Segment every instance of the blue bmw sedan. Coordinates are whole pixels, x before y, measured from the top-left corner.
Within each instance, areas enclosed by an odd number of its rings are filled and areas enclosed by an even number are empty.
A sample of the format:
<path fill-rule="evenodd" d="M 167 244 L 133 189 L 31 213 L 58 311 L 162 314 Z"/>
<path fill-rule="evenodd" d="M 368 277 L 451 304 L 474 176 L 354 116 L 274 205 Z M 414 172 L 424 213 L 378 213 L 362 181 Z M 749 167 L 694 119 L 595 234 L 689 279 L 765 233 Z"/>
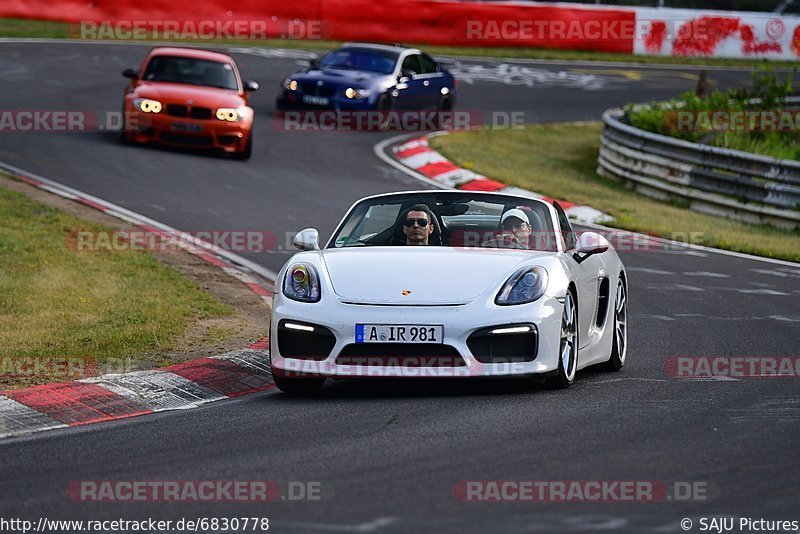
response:
<path fill-rule="evenodd" d="M 348 43 L 330 52 L 319 60 L 311 61 L 308 67 L 292 74 L 283 80 L 276 103 L 277 110 L 317 109 L 390 111 L 388 110 L 428 110 L 451 111 L 455 101 L 457 83 L 452 75 L 431 57 L 418 49 L 367 43 Z"/>

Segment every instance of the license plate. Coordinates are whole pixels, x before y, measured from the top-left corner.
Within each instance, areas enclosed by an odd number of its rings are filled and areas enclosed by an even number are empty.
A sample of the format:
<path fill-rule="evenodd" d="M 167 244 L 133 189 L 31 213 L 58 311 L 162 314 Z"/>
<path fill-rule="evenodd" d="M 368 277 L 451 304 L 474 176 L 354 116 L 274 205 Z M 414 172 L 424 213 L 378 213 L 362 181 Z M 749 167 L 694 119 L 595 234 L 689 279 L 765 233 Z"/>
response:
<path fill-rule="evenodd" d="M 329 98 L 312 95 L 303 95 L 303 102 L 307 104 L 317 105 L 322 106 L 326 106 L 329 102 Z"/>
<path fill-rule="evenodd" d="M 187 132 L 194 133 L 202 133 L 203 129 L 203 126 L 199 124 L 187 123 L 176 122 L 171 125 L 173 131 Z"/>
<path fill-rule="evenodd" d="M 356 324 L 356 343 L 443 343 L 443 325 L 391 325 L 369 324 Z"/>

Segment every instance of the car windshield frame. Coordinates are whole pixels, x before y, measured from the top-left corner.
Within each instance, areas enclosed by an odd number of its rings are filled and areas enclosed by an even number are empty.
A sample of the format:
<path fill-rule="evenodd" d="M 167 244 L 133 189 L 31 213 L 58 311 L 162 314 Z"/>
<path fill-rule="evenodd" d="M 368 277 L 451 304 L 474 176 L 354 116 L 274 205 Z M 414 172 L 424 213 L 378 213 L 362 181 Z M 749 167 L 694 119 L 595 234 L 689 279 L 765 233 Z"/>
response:
<path fill-rule="evenodd" d="M 400 54 L 397 52 L 364 48 L 347 47 L 349 48 L 341 48 L 331 51 L 320 59 L 318 63 L 319 67 L 326 68 L 358 71 L 359 72 L 369 72 L 377 74 L 389 75 L 395 72 Z M 387 59 L 391 61 L 391 69 L 375 69 L 366 67 L 374 60 L 369 57 L 380 59 Z M 350 65 L 345 64 L 343 59 L 333 64 L 329 63 L 332 59 L 346 53 L 350 55 Z"/>
<path fill-rule="evenodd" d="M 324 249 L 345 249 L 363 247 L 387 246 L 392 247 L 405 244 L 397 241 L 400 215 L 413 205 L 420 203 L 428 206 L 436 217 L 435 232 L 438 236 L 429 246 L 452 248 L 483 248 L 558 252 L 560 232 L 553 221 L 553 207 L 542 200 L 508 195 L 466 191 L 460 192 L 433 192 L 384 195 L 366 198 L 354 204 L 334 230 Z M 502 243 L 491 243 L 500 229 L 500 220 L 503 213 L 514 208 L 523 209 L 528 215 L 532 212 L 537 215 L 532 235 L 527 247 L 506 246 Z"/>
<path fill-rule="evenodd" d="M 227 61 L 220 61 L 209 59 L 175 55 L 163 55 L 159 54 L 151 57 L 148 61 L 141 79 L 147 82 L 172 83 L 205 87 L 209 87 L 241 92 L 241 83 L 235 65 Z M 213 81 L 204 78 L 210 74 L 209 68 L 219 68 L 219 72 L 224 76 L 226 71 L 230 73 L 227 80 L 220 79 L 220 83 L 209 83 Z M 165 72 L 170 63 L 174 64 L 176 69 L 174 74 Z M 194 74 L 185 65 L 191 66 L 193 70 L 202 70 L 203 74 Z"/>

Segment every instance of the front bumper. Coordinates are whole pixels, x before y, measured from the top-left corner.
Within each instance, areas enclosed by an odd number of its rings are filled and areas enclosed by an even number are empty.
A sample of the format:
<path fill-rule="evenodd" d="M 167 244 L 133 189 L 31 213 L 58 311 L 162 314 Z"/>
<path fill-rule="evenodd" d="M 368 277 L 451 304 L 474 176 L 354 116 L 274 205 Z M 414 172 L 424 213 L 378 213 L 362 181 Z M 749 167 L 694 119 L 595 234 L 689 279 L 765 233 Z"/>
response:
<path fill-rule="evenodd" d="M 125 133 L 128 141 L 139 143 L 155 143 L 178 147 L 216 149 L 228 152 L 242 152 L 246 147 L 251 129 L 252 121 L 246 119 L 236 122 L 229 122 L 212 119 L 203 120 L 184 117 L 175 117 L 161 113 L 156 114 L 137 112 L 130 112 L 132 119 Z"/>
<path fill-rule="evenodd" d="M 303 103 L 303 94 L 299 91 L 295 91 L 283 90 L 276 99 L 276 109 L 280 111 L 289 111 L 302 110 L 306 111 L 323 110 L 348 111 L 367 111 L 373 109 L 375 105 L 376 98 L 373 96 L 369 98 L 355 99 L 350 99 L 346 97 L 338 92 L 333 95 L 328 97 L 328 103 L 323 105 Z"/>
<path fill-rule="evenodd" d="M 523 376 L 557 371 L 560 334 L 561 303 L 555 298 L 546 295 L 533 303 L 517 306 L 497 306 L 492 302 L 475 302 L 458 306 L 378 306 L 345 304 L 330 296 L 315 304 L 297 303 L 278 293 L 274 298 L 270 342 L 270 356 L 273 373 L 279 376 L 374 377 L 476 377 Z M 493 363 L 486 363 L 486 356 L 472 353 L 470 346 L 477 347 L 475 335 L 486 334 L 486 329 L 531 324 L 536 342 L 528 362 L 516 358 L 496 358 Z M 356 343 L 356 325 L 365 323 L 395 325 L 443 325 L 443 344 L 426 346 Z M 328 331 L 332 336 L 332 348 L 319 351 L 320 343 L 315 343 L 315 354 L 283 354 L 280 349 L 286 321 L 316 327 L 318 332 Z M 290 345 L 283 343 L 284 351 Z M 373 346 L 376 354 L 369 353 Z"/>

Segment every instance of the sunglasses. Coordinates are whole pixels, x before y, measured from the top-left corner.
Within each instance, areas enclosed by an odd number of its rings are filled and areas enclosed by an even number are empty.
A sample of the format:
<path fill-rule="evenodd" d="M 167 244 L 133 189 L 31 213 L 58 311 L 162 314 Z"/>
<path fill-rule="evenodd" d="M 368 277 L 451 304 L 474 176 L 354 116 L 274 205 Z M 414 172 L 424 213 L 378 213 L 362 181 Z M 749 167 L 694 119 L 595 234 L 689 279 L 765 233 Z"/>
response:
<path fill-rule="evenodd" d="M 404 225 L 409 228 L 413 227 L 416 222 L 421 228 L 425 228 L 429 223 L 426 219 L 422 218 L 409 218 L 405 220 Z"/>

